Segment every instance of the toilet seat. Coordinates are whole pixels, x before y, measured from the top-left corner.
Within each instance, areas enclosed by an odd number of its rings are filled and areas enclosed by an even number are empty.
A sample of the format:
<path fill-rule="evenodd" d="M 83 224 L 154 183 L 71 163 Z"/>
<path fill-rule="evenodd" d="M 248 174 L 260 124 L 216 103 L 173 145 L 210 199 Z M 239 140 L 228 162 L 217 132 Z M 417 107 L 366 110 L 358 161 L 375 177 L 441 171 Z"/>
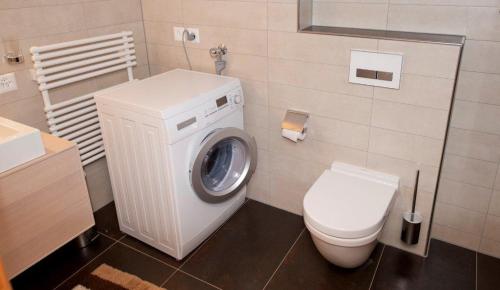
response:
<path fill-rule="evenodd" d="M 368 244 L 376 239 L 379 235 L 383 227 L 381 227 L 373 233 L 365 237 L 352 239 L 339 238 L 337 237 L 327 235 L 316 229 L 312 226 L 306 221 L 305 222 L 306 227 L 311 234 L 329 244 L 346 247 L 356 247 Z"/>
<path fill-rule="evenodd" d="M 364 240 L 377 237 L 383 226 L 387 214 L 399 185 L 399 179 L 394 176 L 382 174 L 365 169 L 341 163 L 334 163 L 331 170 L 325 170 L 304 197 L 304 219 L 309 229 L 316 230 L 320 234 L 340 242 L 344 239 L 360 239 Z"/>

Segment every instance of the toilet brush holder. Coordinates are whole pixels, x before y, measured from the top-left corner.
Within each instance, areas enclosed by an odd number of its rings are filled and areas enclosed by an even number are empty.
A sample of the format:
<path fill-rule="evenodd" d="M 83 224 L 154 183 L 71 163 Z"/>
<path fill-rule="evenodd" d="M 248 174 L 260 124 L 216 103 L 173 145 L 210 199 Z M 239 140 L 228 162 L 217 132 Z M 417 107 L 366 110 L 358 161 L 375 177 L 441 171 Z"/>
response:
<path fill-rule="evenodd" d="M 406 212 L 403 216 L 403 222 L 401 236 L 401 240 L 407 244 L 412 245 L 417 244 L 419 240 L 419 236 L 422 222 L 423 220 L 422 216 L 418 213 L 414 212 Z"/>
<path fill-rule="evenodd" d="M 419 177 L 419 170 L 417 170 L 416 175 L 412 204 L 412 210 L 403 214 L 403 220 L 401 236 L 401 240 L 407 244 L 414 245 L 418 243 L 421 226 L 423 220 L 423 216 L 416 212 L 415 211 L 417 197 Z"/>

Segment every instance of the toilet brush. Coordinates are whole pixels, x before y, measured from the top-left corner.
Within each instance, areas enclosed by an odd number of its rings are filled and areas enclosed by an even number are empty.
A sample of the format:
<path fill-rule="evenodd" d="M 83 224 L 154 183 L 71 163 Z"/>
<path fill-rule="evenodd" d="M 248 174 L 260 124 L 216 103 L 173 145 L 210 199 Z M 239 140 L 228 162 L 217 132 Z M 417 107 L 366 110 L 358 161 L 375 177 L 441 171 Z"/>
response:
<path fill-rule="evenodd" d="M 418 190 L 419 174 L 419 170 L 417 170 L 416 175 L 412 204 L 411 212 L 404 213 L 403 218 L 403 222 L 401 236 L 401 240 L 407 244 L 412 245 L 417 244 L 419 239 L 419 235 L 422 221 L 423 219 L 421 215 L 415 211 L 417 195 Z"/>

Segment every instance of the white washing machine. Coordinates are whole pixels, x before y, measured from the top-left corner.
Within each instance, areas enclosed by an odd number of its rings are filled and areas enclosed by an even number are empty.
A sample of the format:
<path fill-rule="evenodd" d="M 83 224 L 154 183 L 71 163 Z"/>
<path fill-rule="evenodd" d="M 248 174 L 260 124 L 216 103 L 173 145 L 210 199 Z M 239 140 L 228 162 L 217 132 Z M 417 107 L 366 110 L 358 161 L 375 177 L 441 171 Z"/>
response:
<path fill-rule="evenodd" d="M 178 259 L 182 259 L 212 233 L 243 204 L 246 192 L 246 184 L 255 170 L 257 159 L 256 141 L 243 130 L 243 108 L 244 100 L 239 79 L 185 70 L 174 70 L 150 78 L 132 83 L 96 96 L 96 100 L 104 141 L 120 228 L 124 232 L 145 242 Z"/>

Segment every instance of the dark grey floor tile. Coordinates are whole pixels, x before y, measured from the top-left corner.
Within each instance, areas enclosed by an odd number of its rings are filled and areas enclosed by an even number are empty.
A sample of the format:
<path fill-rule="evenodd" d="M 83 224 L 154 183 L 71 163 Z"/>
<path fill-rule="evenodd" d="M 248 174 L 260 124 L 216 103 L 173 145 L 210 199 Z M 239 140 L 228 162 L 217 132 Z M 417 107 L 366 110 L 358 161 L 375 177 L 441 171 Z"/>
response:
<path fill-rule="evenodd" d="M 180 266 L 187 258 L 188 260 L 189 255 L 183 259 L 184 260 L 179 261 L 172 257 L 146 244 L 141 241 L 136 239 L 133 237 L 127 235 L 119 241 L 135 249 L 162 261 L 176 268 Z"/>
<path fill-rule="evenodd" d="M 240 290 L 249 289 L 261 289 L 265 284 L 296 239 L 303 228 L 302 217 L 271 207 L 255 201 L 249 200 L 230 220 L 180 268 L 185 271 L 223 289 L 236 289 Z"/>
<path fill-rule="evenodd" d="M 184 273 L 177 271 L 168 281 L 163 287 L 167 288 L 169 290 L 214 290 L 218 289 L 204 282 L 190 276 Z"/>
<path fill-rule="evenodd" d="M 82 249 L 77 247 L 74 243 L 70 243 L 62 247 L 30 268 L 19 275 L 11 281 L 14 290 L 33 289 L 41 290 L 46 289 L 52 289 L 61 283 L 99 254 L 113 244 L 112 240 L 100 235 L 96 240 L 87 247 Z"/>
<path fill-rule="evenodd" d="M 477 290 L 496 290 L 500 289 L 500 259 L 478 253 L 477 260 Z"/>
<path fill-rule="evenodd" d="M 161 285 L 173 272 L 175 269 L 147 256 L 140 253 L 124 245 L 117 243 L 88 265 L 58 288 L 56 289 L 71 289 L 82 282 L 86 280 L 92 271 L 99 266 L 104 263 L 119 270 L 135 275 L 142 279 L 157 285 Z"/>
<path fill-rule="evenodd" d="M 355 269 L 346 269 L 338 267 L 330 263 L 322 257 L 315 247 L 311 239 L 310 233 L 306 230 L 287 257 L 271 281 L 266 289 L 273 290 L 287 289 L 288 290 L 298 289 L 319 290 L 339 290 L 362 289 L 368 289 L 384 246 L 379 243 L 367 262 L 363 265 Z"/>
<path fill-rule="evenodd" d="M 95 226 L 96 230 L 115 239 L 119 239 L 125 235 L 124 233 L 120 231 L 117 217 L 115 203 L 111 202 L 94 213 L 94 216 L 96 224 Z"/>
<path fill-rule="evenodd" d="M 425 258 L 411 254 L 395 248 L 387 246 L 384 251 L 378 270 L 375 277 L 372 289 L 379 289 L 383 290 L 392 289 L 411 290 L 415 289 L 422 290 L 431 290 L 433 289 L 444 290 L 448 289 L 453 290 L 470 290 L 475 289 L 475 252 L 436 240 L 432 240 L 429 257 Z"/>

